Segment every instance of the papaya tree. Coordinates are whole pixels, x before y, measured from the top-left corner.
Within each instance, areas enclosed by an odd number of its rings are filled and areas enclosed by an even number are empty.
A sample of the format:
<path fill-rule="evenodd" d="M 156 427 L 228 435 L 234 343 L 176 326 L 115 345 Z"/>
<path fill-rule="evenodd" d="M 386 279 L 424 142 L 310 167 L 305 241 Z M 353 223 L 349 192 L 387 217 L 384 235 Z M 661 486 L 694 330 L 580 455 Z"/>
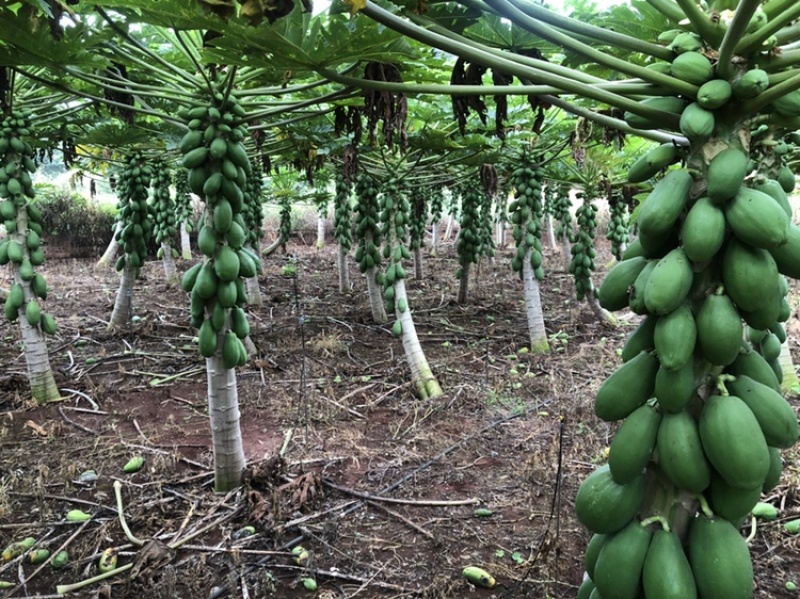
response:
<path fill-rule="evenodd" d="M 152 187 L 152 204 L 154 211 L 153 219 L 154 221 L 153 230 L 155 241 L 158 246 L 157 255 L 162 262 L 167 283 L 171 285 L 178 283 L 178 276 L 175 261 L 178 252 L 173 248 L 178 231 L 176 226 L 175 203 L 172 197 L 170 189 L 172 183 L 172 179 L 169 167 L 163 160 L 154 160 L 151 165 L 154 171 Z"/>
<path fill-rule="evenodd" d="M 180 236 L 181 258 L 185 260 L 190 260 L 192 256 L 190 240 L 190 235 L 194 229 L 194 209 L 191 194 L 188 183 L 188 176 L 185 169 L 178 169 L 175 174 L 175 219 L 178 224 Z"/>
<path fill-rule="evenodd" d="M 152 167 L 143 152 L 135 150 L 123 156 L 117 184 L 118 201 L 117 205 L 119 225 L 117 226 L 115 236 L 123 252 L 116 261 L 115 268 L 120 274 L 120 280 L 113 309 L 109 322 L 109 328 L 120 327 L 128 323 L 132 315 L 134 282 L 139 276 L 146 260 L 153 224 L 153 212 L 148 200 L 149 189 L 153 174 Z"/>
<path fill-rule="evenodd" d="M 384 243 L 383 256 L 386 260 L 387 264 L 383 277 L 387 312 L 395 314 L 395 320 L 392 326 L 392 333 L 401 339 L 414 386 L 420 399 L 431 399 L 443 394 L 442 390 L 427 360 L 417 335 L 405 285 L 406 272 L 402 261 L 412 258 L 408 245 L 407 223 L 411 209 L 410 203 L 400 189 L 400 178 L 395 172 L 381 187 L 381 232 Z"/>
<path fill-rule="evenodd" d="M 760 154 L 760 146 L 783 140 L 797 126 L 800 115 L 800 76 L 793 50 L 799 34 L 794 22 L 800 14 L 797 3 L 780 1 L 701 4 L 691 0 L 614 7 L 583 22 L 556 14 L 538 4 L 514 0 L 486 0 L 469 8 L 483 11 L 478 19 L 532 35 L 557 45 L 596 68 L 580 70 L 540 60 L 522 60 L 470 38 L 469 28 L 452 32 L 416 25 L 413 7 L 401 16 L 368 1 L 360 13 L 419 41 L 504 70 L 515 77 L 541 83 L 524 91 L 544 94 L 552 104 L 600 124 L 672 145 L 673 150 L 644 155 L 632 178 L 655 181 L 638 214 L 638 236 L 600 287 L 601 306 L 611 311 L 629 307 L 646 317 L 622 350 L 623 364 L 601 385 L 594 402 L 595 414 L 604 421 L 622 423 L 610 446 L 609 459 L 582 483 L 575 501 L 577 517 L 593 534 L 580 596 L 753 597 L 754 572 L 747 544 L 736 526 L 762 496 L 779 482 L 782 467 L 780 453 L 798 440 L 797 416 L 780 393 L 774 360 L 780 355 L 771 330 L 759 341 L 745 338 L 745 325 L 759 332 L 775 328 L 790 315 L 785 277 L 800 277 L 800 229 L 791 223 L 784 189 Z M 591 110 L 568 96 L 587 98 L 613 110 Z M 653 33 L 643 34 L 644 21 Z"/>
<path fill-rule="evenodd" d="M 36 170 L 33 148 L 30 143 L 34 118 L 30 110 L 21 107 L 15 108 L 11 102 L 6 102 L 10 108 L 0 123 L 0 211 L 7 234 L 0 244 L 0 265 L 11 264 L 13 281 L 4 301 L 5 317 L 11 321 L 19 320 L 22 341 L 25 347 L 25 356 L 32 399 L 38 404 L 59 399 L 60 395 L 50 364 L 45 334 L 56 334 L 55 318 L 42 310 L 41 304 L 47 297 L 47 282 L 38 269 L 44 262 L 44 250 L 42 246 L 42 213 L 29 200 L 36 196 L 31 176 Z"/>
<path fill-rule="evenodd" d="M 550 349 L 545 327 L 539 282 L 544 279 L 543 256 L 541 243 L 543 207 L 542 182 L 544 171 L 530 151 L 522 150 L 516 159 L 509 179 L 514 199 L 509 206 L 509 219 L 513 226 L 512 235 L 516 245 L 516 252 L 511 264 L 513 270 L 518 273 L 523 283 L 523 291 L 529 335 L 530 350 L 535 353 L 548 353 Z"/>

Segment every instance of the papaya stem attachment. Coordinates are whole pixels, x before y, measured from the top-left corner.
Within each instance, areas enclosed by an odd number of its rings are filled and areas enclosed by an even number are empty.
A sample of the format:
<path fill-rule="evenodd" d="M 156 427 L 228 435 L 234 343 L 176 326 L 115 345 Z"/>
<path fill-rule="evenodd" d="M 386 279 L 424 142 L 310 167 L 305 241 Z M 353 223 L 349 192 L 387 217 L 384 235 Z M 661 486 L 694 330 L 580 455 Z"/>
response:
<path fill-rule="evenodd" d="M 701 494 L 696 496 L 696 497 L 700 505 L 701 510 L 707 518 L 714 518 L 714 512 L 710 507 L 705 497 Z"/>
<path fill-rule="evenodd" d="M 646 527 L 652 524 L 658 523 L 665 532 L 670 532 L 670 527 L 669 523 L 666 518 L 660 515 L 655 515 L 641 521 L 641 526 Z"/>
<path fill-rule="evenodd" d="M 726 386 L 726 382 L 732 382 L 736 380 L 735 376 L 727 374 L 721 374 L 716 377 L 716 388 L 719 392 L 721 396 L 727 397 L 731 395 Z"/>
<path fill-rule="evenodd" d="M 750 531 L 748 535 L 745 539 L 746 544 L 750 544 L 753 539 L 754 539 L 757 532 L 757 519 L 755 516 L 751 516 L 751 522 Z"/>

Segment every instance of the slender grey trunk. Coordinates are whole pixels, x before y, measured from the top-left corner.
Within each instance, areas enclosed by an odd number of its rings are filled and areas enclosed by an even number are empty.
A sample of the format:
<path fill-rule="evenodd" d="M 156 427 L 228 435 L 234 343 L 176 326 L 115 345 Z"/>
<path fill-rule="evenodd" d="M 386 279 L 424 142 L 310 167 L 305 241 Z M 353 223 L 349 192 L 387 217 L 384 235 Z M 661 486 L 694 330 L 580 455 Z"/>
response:
<path fill-rule="evenodd" d="M 247 294 L 249 304 L 259 306 L 263 305 L 263 301 L 257 276 L 245 279 L 246 292 Z"/>
<path fill-rule="evenodd" d="M 432 239 L 430 256 L 436 256 L 438 252 L 439 248 L 440 241 L 439 237 L 440 221 L 439 220 L 432 222 L 431 229 L 431 237 Z"/>
<path fill-rule="evenodd" d="M 783 375 L 781 386 L 782 390 L 787 393 L 792 392 L 794 393 L 800 385 L 800 381 L 792 359 L 788 344 L 785 340 L 781 347 L 781 352 L 779 356 L 779 361 Z"/>
<path fill-rule="evenodd" d="M 338 264 L 339 286 L 339 293 L 349 293 L 351 289 L 350 274 L 349 263 L 348 258 L 349 252 L 343 245 L 339 244 L 338 247 Z"/>
<path fill-rule="evenodd" d="M 406 309 L 402 313 L 399 309 L 395 309 L 395 315 L 402 327 L 402 340 L 404 351 L 411 374 L 412 381 L 415 385 L 421 399 L 430 399 L 440 396 L 443 392 L 427 360 L 420 343 L 408 303 L 404 279 L 399 279 L 394 283 L 395 291 L 395 306 L 399 305 L 401 301 L 407 305 Z"/>
<path fill-rule="evenodd" d="M 462 304 L 466 303 L 468 294 L 471 270 L 472 263 L 468 262 L 461 267 L 461 274 L 459 282 L 459 288 L 457 298 L 457 303 Z"/>
<path fill-rule="evenodd" d="M 241 485 L 245 462 L 240 425 L 240 413 L 235 369 L 226 369 L 219 349 L 212 357 L 206 359 L 208 390 L 209 412 L 214 461 L 215 491 L 222 494 Z"/>
<path fill-rule="evenodd" d="M 320 212 L 318 216 L 317 225 L 317 238 L 316 245 L 317 249 L 322 249 L 325 245 L 326 223 L 326 215 Z"/>
<path fill-rule="evenodd" d="M 172 248 L 170 244 L 163 242 L 161 243 L 162 255 L 162 261 L 167 282 L 169 286 L 177 285 L 179 281 Z"/>
<path fill-rule="evenodd" d="M 186 225 L 186 221 L 182 221 L 180 225 L 181 257 L 185 260 L 191 260 L 192 256 L 190 241 L 190 236 Z"/>
<path fill-rule="evenodd" d="M 373 321 L 379 324 L 386 323 L 388 319 L 385 308 L 382 289 L 375 279 L 377 272 L 377 268 L 373 266 L 367 269 L 365 273 L 367 284 L 369 300 L 372 314 Z"/>
<path fill-rule="evenodd" d="M 118 326 L 124 326 L 130 321 L 132 310 L 132 299 L 135 276 L 135 268 L 130 264 L 130 260 L 126 258 L 126 261 L 120 277 L 120 283 L 108 328 L 111 329 Z"/>
<path fill-rule="evenodd" d="M 523 261 L 523 290 L 526 309 L 526 317 L 529 331 L 530 349 L 532 353 L 549 353 L 550 349 L 544 321 L 539 284 L 530 261 L 532 249 L 528 248 Z"/>
<path fill-rule="evenodd" d="M 25 357 L 32 398 L 39 405 L 55 400 L 60 399 L 60 393 L 55 381 L 51 367 L 44 333 L 39 326 L 34 327 L 29 324 L 24 314 L 21 314 L 19 318 L 21 333 L 25 349 Z"/>
<path fill-rule="evenodd" d="M 112 265 L 116 257 L 119 250 L 119 243 L 116 238 L 116 234 L 121 226 L 121 221 L 117 221 L 115 224 L 110 242 L 103 254 L 96 264 L 96 268 L 105 268 Z"/>
<path fill-rule="evenodd" d="M 443 238 L 443 242 L 449 242 L 454 226 L 455 219 L 453 214 L 448 215 L 448 220 L 445 232 Z"/>
<path fill-rule="evenodd" d="M 586 300 L 589 306 L 592 311 L 600 321 L 608 324 L 615 325 L 618 323 L 617 318 L 600 306 L 592 281 L 589 278 L 589 283 L 591 288 L 586 294 Z"/>
<path fill-rule="evenodd" d="M 554 250 L 558 249 L 558 244 L 556 239 L 555 232 L 554 221 L 552 215 L 548 214 L 546 218 L 546 230 L 548 242 L 549 247 Z"/>
<path fill-rule="evenodd" d="M 413 255 L 414 259 L 414 267 L 415 277 L 418 281 L 422 280 L 424 276 L 423 265 L 423 254 L 421 248 L 416 248 Z"/>

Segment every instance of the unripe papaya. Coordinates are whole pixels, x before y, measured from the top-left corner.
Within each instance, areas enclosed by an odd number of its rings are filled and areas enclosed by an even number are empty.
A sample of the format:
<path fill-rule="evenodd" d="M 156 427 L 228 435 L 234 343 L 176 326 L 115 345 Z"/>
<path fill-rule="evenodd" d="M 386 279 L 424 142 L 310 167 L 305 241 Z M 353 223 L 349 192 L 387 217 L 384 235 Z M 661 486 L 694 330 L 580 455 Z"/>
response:
<path fill-rule="evenodd" d="M 712 203 L 719 206 L 733 198 L 739 191 L 742 186 L 745 177 L 750 170 L 750 161 L 749 156 L 738 148 L 729 147 L 716 154 L 709 164 L 707 172 L 707 188 L 706 193 Z"/>
<path fill-rule="evenodd" d="M 709 110 L 713 110 L 726 104 L 729 100 L 732 94 L 732 89 L 730 83 L 723 79 L 714 79 L 701 85 L 697 94 L 697 101 L 700 106 Z"/>
<path fill-rule="evenodd" d="M 711 77 L 713 73 L 713 66 L 707 57 L 699 52 L 692 51 L 685 52 L 677 56 L 671 65 L 671 75 L 688 83 L 700 86 L 707 82 Z"/>

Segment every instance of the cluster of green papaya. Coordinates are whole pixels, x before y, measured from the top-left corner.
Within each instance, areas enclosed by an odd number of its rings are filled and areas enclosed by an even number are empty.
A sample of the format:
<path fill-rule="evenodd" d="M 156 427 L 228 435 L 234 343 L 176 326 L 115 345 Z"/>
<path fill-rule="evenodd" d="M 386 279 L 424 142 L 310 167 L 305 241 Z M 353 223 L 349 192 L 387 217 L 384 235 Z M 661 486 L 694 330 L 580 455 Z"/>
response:
<path fill-rule="evenodd" d="M 524 261 L 529 254 L 530 265 L 537 280 L 541 281 L 544 277 L 542 249 L 541 241 L 542 233 L 541 223 L 544 212 L 542 184 L 543 170 L 537 166 L 527 155 L 523 155 L 517 168 L 512 171 L 510 182 L 513 190 L 514 198 L 508 208 L 510 221 L 513 226 L 512 235 L 516 245 L 516 253 L 512 261 L 512 269 L 522 277 Z"/>
<path fill-rule="evenodd" d="M 15 278 L 4 305 L 4 312 L 9 321 L 15 321 L 23 311 L 27 322 L 32 327 L 41 326 L 41 331 L 53 335 L 56 331 L 55 319 L 49 314 L 43 313 L 39 301 L 47 298 L 47 284 L 43 275 L 35 270 L 44 263 L 44 251 L 42 247 L 42 214 L 36 205 L 29 202 L 35 195 L 31 176 L 36 170 L 33 148 L 23 139 L 30 135 L 31 113 L 26 110 L 14 110 L 0 124 L 0 216 L 8 234 L 0 243 L 0 266 L 13 263 Z"/>
<path fill-rule="evenodd" d="M 279 222 L 278 232 L 281 244 L 285 246 L 291 237 L 292 229 L 292 198 L 286 194 L 280 197 Z"/>
<path fill-rule="evenodd" d="M 198 343 L 200 354 L 208 359 L 220 352 L 225 367 L 229 369 L 246 364 L 248 354 L 242 342 L 249 334 L 250 327 L 243 307 L 248 302 L 243 279 L 256 276 L 260 266 L 260 257 L 246 246 L 247 231 L 243 213 L 245 205 L 244 190 L 253 170 L 242 141 L 246 135 L 245 110 L 233 95 L 226 95 L 222 89 L 216 92 L 212 103 L 182 111 L 180 116 L 186 120 L 189 130 L 179 146 L 183 154 L 182 165 L 189 170 L 189 182 L 191 190 L 203 199 L 206 205 L 198 233 L 198 248 L 205 258 L 190 268 L 181 280 L 182 288 L 191 294 L 191 324 L 198 328 Z"/>
<path fill-rule="evenodd" d="M 551 181 L 547 185 L 546 190 L 550 190 L 550 195 L 545 197 L 548 201 L 550 213 L 558 224 L 555 232 L 557 239 L 561 239 L 566 238 L 572 241 L 572 216 L 571 212 L 572 204 L 568 188 L 557 185 Z"/>
<path fill-rule="evenodd" d="M 182 168 L 176 171 L 175 176 L 175 197 L 174 201 L 175 205 L 175 221 L 178 223 L 183 223 L 187 232 L 190 233 L 194 230 L 194 210 L 188 180 L 188 172 Z"/>
<path fill-rule="evenodd" d="M 352 235 L 352 217 L 351 194 L 351 184 L 342 172 L 337 172 L 335 176 L 334 219 L 334 233 L 337 241 L 346 253 L 351 249 L 353 240 Z"/>
<path fill-rule="evenodd" d="M 429 209 L 431 217 L 431 222 L 436 223 L 441 220 L 444 206 L 444 197 L 443 188 L 440 184 L 430 187 L 428 197 Z"/>
<path fill-rule="evenodd" d="M 378 199 L 379 191 L 367 174 L 361 172 L 356 179 L 355 188 L 356 205 L 355 210 L 355 232 L 358 243 L 354 257 L 361 273 L 366 273 L 369 268 L 380 268 L 381 262 L 381 254 L 379 248 L 382 241 L 380 220 L 379 218 L 380 204 Z"/>
<path fill-rule="evenodd" d="M 460 226 L 457 244 L 457 251 L 459 266 L 456 272 L 456 277 L 460 279 L 466 265 L 477 263 L 481 253 L 481 205 L 483 193 L 477 185 L 466 185 L 460 189 L 461 203 L 461 211 Z"/>
<path fill-rule="evenodd" d="M 609 222 L 606 237 L 610 242 L 612 253 L 617 260 L 622 260 L 622 256 L 629 239 L 627 221 L 627 207 L 620 196 L 612 193 L 609 199 Z"/>
<path fill-rule="evenodd" d="M 797 415 L 780 393 L 781 370 L 777 359 L 785 332 L 781 323 L 790 316 L 785 275 L 800 275 L 800 229 L 791 225 L 786 192 L 776 180 L 744 184 L 752 165 L 744 151 L 730 146 L 710 158 L 702 191 L 688 169 L 671 170 L 656 184 L 639 211 L 639 238 L 630 245 L 623 258 L 608 274 L 599 291 L 600 304 L 609 311 L 627 308 L 646 317 L 622 349 L 623 364 L 601 386 L 595 400 L 595 412 L 603 421 L 623 421 L 610 447 L 608 464 L 591 475 L 581 487 L 576 504 L 579 519 L 597 535 L 586 560 L 597 559 L 593 583 L 601 596 L 635 597 L 640 584 L 649 598 L 670 584 L 681 597 L 695 596 L 695 587 L 703 597 L 751 597 L 753 572 L 747 547 L 736 527 L 765 493 L 778 483 L 782 467 L 779 450 L 792 446 L 798 439 Z M 704 513 L 690 515 L 687 554 L 666 527 L 655 535 L 635 517 L 642 504 L 645 468 L 675 490 L 698 498 Z M 625 560 L 625 573 L 613 565 L 612 560 Z M 633 594 L 613 594 L 622 585 Z M 669 568 L 671 582 L 659 573 Z M 743 321 L 750 327 L 746 337 Z"/>
<path fill-rule="evenodd" d="M 169 246 L 174 257 L 178 257 L 178 253 L 174 248 L 174 241 L 177 235 L 176 220 L 176 208 L 170 192 L 171 178 L 169 166 L 162 160 L 155 160 L 151 163 L 153 174 L 152 183 L 152 203 L 155 214 L 153 230 L 156 242 L 159 246 L 157 253 L 157 258 L 162 259 L 164 250 L 163 244 Z"/>
<path fill-rule="evenodd" d="M 594 245 L 597 222 L 596 217 L 598 209 L 592 201 L 590 189 L 578 194 L 583 201 L 576 211 L 576 219 L 578 227 L 571 250 L 572 257 L 568 270 L 575 277 L 576 296 L 579 301 L 585 299 L 588 293 L 596 293 L 591 280 L 591 275 L 595 269 L 594 260 L 596 256 Z"/>
<path fill-rule="evenodd" d="M 261 166 L 257 160 L 251 163 L 251 174 L 247 179 L 244 190 L 244 203 L 243 216 L 245 223 L 246 238 L 245 245 L 252 248 L 259 248 L 260 241 L 264 234 L 263 225 L 263 207 L 262 202 L 263 174 Z"/>
<path fill-rule="evenodd" d="M 404 259 L 410 259 L 411 255 L 407 247 L 408 238 L 406 224 L 409 218 L 410 204 L 401 190 L 397 181 L 389 180 L 383 186 L 380 198 L 381 216 L 381 234 L 384 241 L 383 252 L 383 257 L 388 264 L 383 274 L 384 297 L 387 313 L 405 312 L 408 308 L 405 297 L 396 297 L 395 283 L 406 278 L 406 273 L 402 263 Z M 402 335 L 402 324 L 398 318 L 393 325 L 392 332 L 397 336 Z"/>
<path fill-rule="evenodd" d="M 410 191 L 409 231 L 409 250 L 417 250 L 425 247 L 425 235 L 427 230 L 428 206 L 427 197 L 429 191 L 418 188 Z"/>
<path fill-rule="evenodd" d="M 495 221 L 493 217 L 493 212 L 494 196 L 483 188 L 481 195 L 479 209 L 480 218 L 478 230 L 478 252 L 480 256 L 493 257 L 495 253 L 494 231 Z M 489 167 L 485 164 L 483 168 L 491 168 L 496 178 L 496 172 L 493 166 Z"/>
<path fill-rule="evenodd" d="M 120 273 L 128 263 L 133 269 L 137 278 L 146 259 L 153 228 L 153 209 L 148 200 L 148 192 L 153 174 L 152 167 L 142 152 L 135 150 L 125 156 L 116 189 L 118 200 L 117 206 L 119 223 L 116 229 L 115 237 L 124 252 L 116 261 L 115 268 Z"/>

